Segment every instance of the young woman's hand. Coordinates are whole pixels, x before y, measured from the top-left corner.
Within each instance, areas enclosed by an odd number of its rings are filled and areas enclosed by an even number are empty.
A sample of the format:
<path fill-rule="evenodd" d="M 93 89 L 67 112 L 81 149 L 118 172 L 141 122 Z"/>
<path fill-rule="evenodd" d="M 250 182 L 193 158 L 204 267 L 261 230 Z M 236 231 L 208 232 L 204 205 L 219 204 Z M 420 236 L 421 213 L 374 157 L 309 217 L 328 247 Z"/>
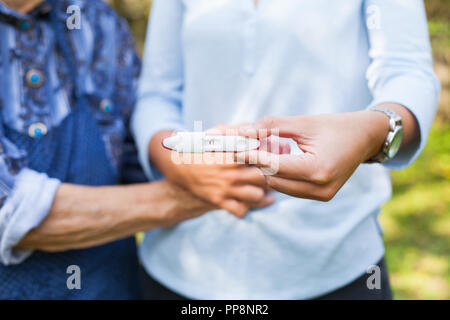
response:
<path fill-rule="evenodd" d="M 266 182 L 269 187 L 278 191 L 297 197 L 326 201 L 331 200 L 360 164 L 368 160 L 380 151 L 389 129 L 389 118 L 382 113 L 371 111 L 360 111 L 358 112 L 324 115 L 288 117 L 266 117 L 249 127 L 240 128 L 240 134 L 251 137 L 265 137 L 273 134 L 293 139 L 304 153 L 296 155 L 290 155 L 282 154 L 276 157 L 264 151 L 253 151 L 236 155 L 239 162 L 251 163 L 261 168 L 278 168 L 274 175 L 266 175 Z M 405 108 L 399 105 L 392 104 L 388 106 L 402 116 L 405 130 L 404 142 L 408 143 L 418 136 L 417 124 L 413 115 Z"/>

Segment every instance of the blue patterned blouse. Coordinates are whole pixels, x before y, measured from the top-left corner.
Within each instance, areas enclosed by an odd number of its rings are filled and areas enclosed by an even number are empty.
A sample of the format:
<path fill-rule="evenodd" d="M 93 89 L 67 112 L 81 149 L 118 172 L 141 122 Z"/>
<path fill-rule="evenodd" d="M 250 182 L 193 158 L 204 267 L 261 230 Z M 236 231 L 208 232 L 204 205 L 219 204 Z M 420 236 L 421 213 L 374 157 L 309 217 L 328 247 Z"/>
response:
<path fill-rule="evenodd" d="M 22 263 L 32 252 L 12 249 L 28 231 L 39 224 L 46 216 L 51 206 L 55 192 L 62 181 L 48 176 L 29 167 L 29 154 L 8 138 L 4 131 L 12 130 L 35 139 L 40 139 L 59 127 L 74 109 L 77 92 L 84 97 L 98 124 L 107 155 L 119 180 L 137 181 L 139 177 L 132 139 L 128 129 L 129 118 L 135 101 L 135 91 L 140 65 L 127 24 L 106 4 L 99 0 L 54 0 L 45 2 L 27 15 L 20 14 L 0 2 L 0 214 L 0 262 L 5 265 Z M 81 10 L 81 30 L 68 30 L 65 21 L 70 16 L 66 9 L 71 5 L 77 5 Z M 61 30 L 55 30 L 50 18 L 55 9 Z M 60 50 L 57 44 L 61 39 L 66 45 Z"/>

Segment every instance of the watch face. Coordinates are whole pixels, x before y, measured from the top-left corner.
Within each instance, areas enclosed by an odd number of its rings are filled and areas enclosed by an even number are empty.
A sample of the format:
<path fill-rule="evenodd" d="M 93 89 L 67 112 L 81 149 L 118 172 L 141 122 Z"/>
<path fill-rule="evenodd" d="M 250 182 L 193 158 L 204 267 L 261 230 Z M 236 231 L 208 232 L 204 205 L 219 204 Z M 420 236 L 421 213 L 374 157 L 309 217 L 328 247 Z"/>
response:
<path fill-rule="evenodd" d="M 402 142 L 403 134 L 404 131 L 402 127 L 398 128 L 393 132 L 393 137 L 387 153 L 389 159 L 392 159 L 397 153 L 400 148 Z"/>

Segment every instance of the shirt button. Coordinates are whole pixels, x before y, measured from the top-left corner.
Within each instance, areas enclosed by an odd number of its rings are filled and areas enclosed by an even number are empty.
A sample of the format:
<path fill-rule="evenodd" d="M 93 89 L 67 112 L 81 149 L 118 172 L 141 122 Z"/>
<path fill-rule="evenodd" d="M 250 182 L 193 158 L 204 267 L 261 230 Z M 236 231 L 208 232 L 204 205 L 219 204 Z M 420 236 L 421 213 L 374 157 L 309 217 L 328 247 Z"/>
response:
<path fill-rule="evenodd" d="M 24 30 L 25 31 L 26 31 L 30 29 L 32 24 L 30 20 L 20 20 L 18 24 L 20 29 Z"/>
<path fill-rule="evenodd" d="M 103 113 L 107 114 L 111 113 L 112 109 L 113 109 L 113 105 L 110 99 L 103 99 L 100 104 L 100 109 Z"/>
<path fill-rule="evenodd" d="M 26 82 L 29 87 L 33 88 L 37 88 L 41 87 L 44 81 L 44 76 L 41 71 L 34 69 L 32 69 L 28 71 L 26 75 Z"/>
<path fill-rule="evenodd" d="M 39 138 L 45 136 L 47 133 L 47 129 L 46 125 L 40 122 L 30 125 L 28 132 L 29 136 L 33 138 Z"/>

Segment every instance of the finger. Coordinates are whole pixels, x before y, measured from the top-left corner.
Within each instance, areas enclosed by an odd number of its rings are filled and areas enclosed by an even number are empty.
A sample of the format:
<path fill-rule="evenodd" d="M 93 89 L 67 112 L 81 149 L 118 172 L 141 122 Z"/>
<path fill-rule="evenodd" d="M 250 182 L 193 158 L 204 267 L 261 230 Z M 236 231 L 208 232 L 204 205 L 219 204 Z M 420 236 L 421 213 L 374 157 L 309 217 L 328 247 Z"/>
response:
<path fill-rule="evenodd" d="M 227 126 L 226 124 L 220 124 L 215 127 L 207 129 L 205 132 L 205 133 L 210 134 L 220 134 L 224 132 Z"/>
<path fill-rule="evenodd" d="M 229 173 L 230 176 L 234 185 L 239 185 L 248 184 L 264 188 L 266 185 L 266 183 L 264 175 L 259 168 L 255 167 L 245 166 L 247 167 L 240 168 Z"/>
<path fill-rule="evenodd" d="M 227 152 L 206 152 L 201 154 L 199 153 L 193 153 L 191 157 L 191 163 L 198 164 L 202 166 L 206 166 L 219 167 L 222 169 L 236 169 L 244 166 L 243 164 L 237 163 L 234 159 L 234 154 Z"/>
<path fill-rule="evenodd" d="M 221 202 L 220 207 L 224 209 L 237 217 L 242 218 L 249 211 L 249 207 L 245 204 L 234 199 L 226 199 Z"/>
<path fill-rule="evenodd" d="M 265 196 L 264 190 L 262 188 L 250 185 L 245 185 L 241 186 L 238 186 L 234 187 L 228 192 L 228 196 L 242 201 L 256 203 L 263 200 Z"/>
<path fill-rule="evenodd" d="M 268 186 L 272 189 L 295 197 L 323 201 L 328 201 L 332 199 L 338 190 L 338 189 L 333 187 L 331 184 L 327 185 L 317 185 L 309 182 L 301 181 L 296 181 L 278 177 L 274 176 L 269 176 L 266 178 Z"/>
<path fill-rule="evenodd" d="M 271 194 L 266 194 L 261 201 L 254 203 L 250 203 L 251 208 L 262 208 L 270 205 L 274 203 L 275 199 L 275 197 Z"/>
<path fill-rule="evenodd" d="M 271 136 L 267 138 L 260 139 L 260 146 L 259 150 L 266 151 L 271 153 L 280 154 L 290 154 L 291 150 L 290 144 L 287 141 L 283 140 L 276 136 Z"/>
<path fill-rule="evenodd" d="M 263 172 L 270 172 L 270 175 L 276 175 L 281 177 L 285 177 L 290 179 L 310 181 L 315 175 L 314 175 L 319 169 L 318 161 L 316 159 L 312 154 L 308 153 L 296 155 L 284 154 L 279 155 L 263 151 L 251 151 L 249 152 L 237 153 L 235 157 L 238 163 L 244 163 L 258 166 L 256 167 L 267 169 Z"/>
<path fill-rule="evenodd" d="M 256 122 L 250 126 L 244 126 L 240 128 L 239 133 L 242 135 L 251 137 L 256 138 L 262 138 L 267 137 L 271 135 L 276 135 L 282 137 L 287 137 L 291 138 L 298 135 L 298 130 L 301 126 L 302 117 L 277 117 L 267 116 Z"/>

